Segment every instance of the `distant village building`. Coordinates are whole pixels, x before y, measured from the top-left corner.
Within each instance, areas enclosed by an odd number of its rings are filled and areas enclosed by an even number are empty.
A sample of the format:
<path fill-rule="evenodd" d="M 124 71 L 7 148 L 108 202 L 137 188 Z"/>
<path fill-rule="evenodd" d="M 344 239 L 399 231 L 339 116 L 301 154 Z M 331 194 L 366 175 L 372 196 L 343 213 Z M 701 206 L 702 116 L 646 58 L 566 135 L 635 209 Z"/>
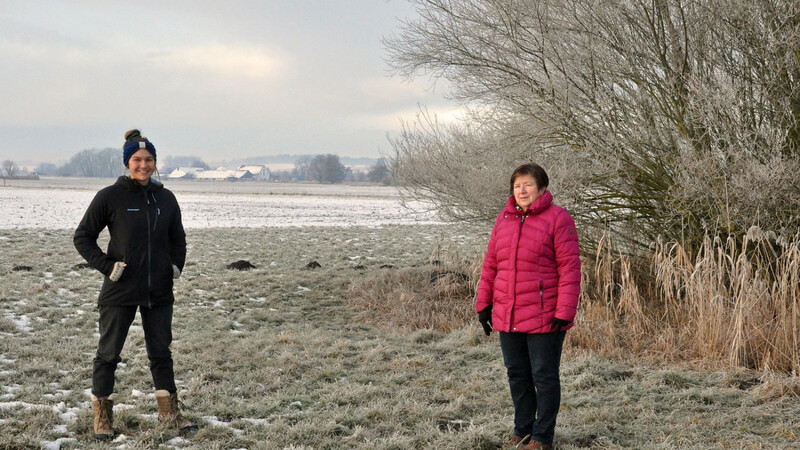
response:
<path fill-rule="evenodd" d="M 243 165 L 239 167 L 239 170 L 246 170 L 253 174 L 253 179 L 256 181 L 269 181 L 271 175 L 269 170 L 267 166 L 263 165 Z"/>
<path fill-rule="evenodd" d="M 214 170 L 209 170 L 199 171 L 194 174 L 194 178 L 198 180 L 223 181 L 251 181 L 255 178 L 252 173 L 246 170 L 232 170 L 221 168 Z"/>
<path fill-rule="evenodd" d="M 212 170 L 206 170 L 196 167 L 181 167 L 174 170 L 166 176 L 170 179 L 188 179 L 212 181 L 270 181 L 270 173 L 268 167 L 261 165 L 244 165 L 237 169 L 229 169 L 222 167 Z"/>
<path fill-rule="evenodd" d="M 167 175 L 167 178 L 172 179 L 192 179 L 196 173 L 204 170 L 203 168 L 195 167 L 180 167 L 175 169 Z"/>

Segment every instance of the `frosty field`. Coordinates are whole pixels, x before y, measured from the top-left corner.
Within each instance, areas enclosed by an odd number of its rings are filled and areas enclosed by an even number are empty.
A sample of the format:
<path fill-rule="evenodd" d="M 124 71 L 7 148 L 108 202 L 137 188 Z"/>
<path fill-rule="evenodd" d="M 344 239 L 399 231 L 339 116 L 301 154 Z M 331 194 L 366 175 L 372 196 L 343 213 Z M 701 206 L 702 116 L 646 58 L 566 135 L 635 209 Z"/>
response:
<path fill-rule="evenodd" d="M 47 220 L 16 223 L 5 214 L 30 214 L 3 205 L 0 236 L 0 448 L 411 449 L 489 449 L 511 432 L 513 415 L 497 336 L 484 337 L 476 320 L 446 332 L 386 323 L 367 323 L 351 300 L 352 287 L 365 280 L 428 267 L 443 249 L 470 257 L 483 251 L 489 231 L 483 227 L 447 224 L 403 211 L 392 188 L 303 186 L 297 191 L 253 192 L 254 187 L 225 185 L 210 193 L 207 185 L 167 185 L 176 192 L 187 220 L 188 256 L 183 276 L 177 280 L 173 352 L 179 389 L 186 414 L 201 425 L 200 430 L 184 437 L 159 426 L 141 328 L 137 319 L 128 338 L 117 375 L 115 426 L 119 438 L 108 445 L 91 441 L 90 374 L 96 343 L 96 298 L 103 278 L 96 271 L 77 266 L 83 262 L 72 245 L 71 232 L 100 183 L 78 190 L 74 185 L 56 186 L 29 195 L 48 202 L 34 207 Z M 796 396 L 776 393 L 771 375 L 745 371 L 711 371 L 692 366 L 674 367 L 637 359 L 609 360 L 568 345 L 562 366 L 562 406 L 556 433 L 557 448 L 758 448 L 773 449 L 800 448 L 800 403 Z M 287 212 L 268 212 L 275 205 L 298 206 L 297 212 L 340 210 L 305 224 Z M 228 216 L 224 224 L 189 215 L 201 208 Z M 249 271 L 230 270 L 224 266 L 242 258 L 257 266 Z M 0 199 L 19 198 L 9 195 L 24 189 L 0 188 Z M 261 197 L 289 197 L 271 204 Z M 462 308 L 469 310 L 473 299 L 464 299 Z M 305 268 L 313 260 L 322 266 L 316 269 Z"/>
<path fill-rule="evenodd" d="M 174 192 L 181 206 L 185 228 L 222 227 L 311 226 L 384 225 L 388 224 L 435 223 L 432 214 L 401 209 L 397 190 L 391 187 L 373 186 L 297 184 L 166 181 L 165 186 Z M 8 181 L 9 186 L 0 189 L 0 229 L 39 228 L 55 229 L 68 228 L 74 229 L 97 191 L 115 181 L 110 179 L 46 178 L 38 181 L 18 180 Z M 415 204 L 416 209 L 421 209 L 425 205 Z"/>

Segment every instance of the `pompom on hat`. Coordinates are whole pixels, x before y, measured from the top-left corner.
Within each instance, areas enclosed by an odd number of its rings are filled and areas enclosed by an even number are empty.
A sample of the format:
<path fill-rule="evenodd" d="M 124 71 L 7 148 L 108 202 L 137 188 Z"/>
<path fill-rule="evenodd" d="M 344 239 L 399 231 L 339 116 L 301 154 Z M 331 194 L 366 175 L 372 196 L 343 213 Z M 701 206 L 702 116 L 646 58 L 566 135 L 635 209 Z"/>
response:
<path fill-rule="evenodd" d="M 134 129 L 125 133 L 125 137 L 126 141 L 123 147 L 123 162 L 125 167 L 128 167 L 129 160 L 134 153 L 141 149 L 145 149 L 153 156 L 154 160 L 157 159 L 155 147 L 148 139 L 142 136 L 140 130 Z"/>

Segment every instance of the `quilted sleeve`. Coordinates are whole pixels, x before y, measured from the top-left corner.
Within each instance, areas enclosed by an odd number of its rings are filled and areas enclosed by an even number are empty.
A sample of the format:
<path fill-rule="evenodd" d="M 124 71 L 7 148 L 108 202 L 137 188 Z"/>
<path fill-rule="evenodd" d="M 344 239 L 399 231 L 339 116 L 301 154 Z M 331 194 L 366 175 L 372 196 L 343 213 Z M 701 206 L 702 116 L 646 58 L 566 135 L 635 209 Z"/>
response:
<path fill-rule="evenodd" d="M 580 294 L 581 272 L 581 266 L 578 237 L 574 221 L 567 211 L 562 211 L 557 218 L 554 233 L 554 243 L 557 269 L 559 277 L 558 294 L 555 317 L 572 323 L 576 314 Z"/>

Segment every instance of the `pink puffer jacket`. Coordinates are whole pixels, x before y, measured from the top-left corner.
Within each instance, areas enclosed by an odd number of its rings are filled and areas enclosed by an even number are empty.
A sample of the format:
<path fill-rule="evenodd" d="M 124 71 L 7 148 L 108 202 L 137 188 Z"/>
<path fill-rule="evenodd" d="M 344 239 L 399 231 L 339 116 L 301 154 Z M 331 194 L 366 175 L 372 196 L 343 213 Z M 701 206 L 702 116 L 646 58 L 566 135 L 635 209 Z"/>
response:
<path fill-rule="evenodd" d="M 548 333 L 554 317 L 573 323 L 579 298 L 581 276 L 578 238 L 573 219 L 566 210 L 552 203 L 552 195 L 546 190 L 524 214 L 517 210 L 514 197 L 510 197 L 505 208 L 497 217 L 489 242 L 477 294 L 476 311 L 480 311 L 492 304 L 492 325 L 494 330 L 503 332 Z M 571 324 L 563 329 L 572 328 Z"/>

